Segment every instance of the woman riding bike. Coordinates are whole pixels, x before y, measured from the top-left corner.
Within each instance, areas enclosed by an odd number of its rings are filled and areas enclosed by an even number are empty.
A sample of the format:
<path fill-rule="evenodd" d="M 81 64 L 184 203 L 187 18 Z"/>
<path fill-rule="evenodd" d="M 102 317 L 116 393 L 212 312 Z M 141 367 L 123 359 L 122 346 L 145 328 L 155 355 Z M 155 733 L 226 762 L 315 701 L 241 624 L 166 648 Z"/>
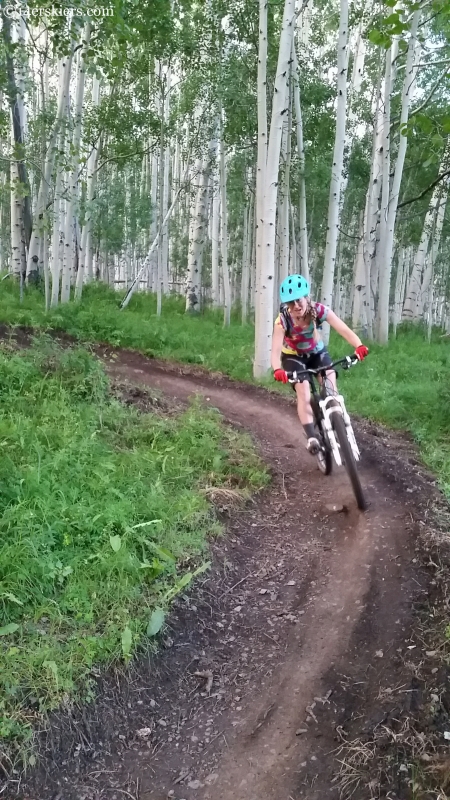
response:
<path fill-rule="evenodd" d="M 301 369 L 319 369 L 332 363 L 331 357 L 319 335 L 317 328 L 326 320 L 355 350 L 355 354 L 360 361 L 366 357 L 369 351 L 356 334 L 329 308 L 320 303 L 311 301 L 309 283 L 303 276 L 296 274 L 285 279 L 280 288 L 281 309 L 275 321 L 272 342 L 271 365 L 274 372 L 274 379 L 283 383 L 288 383 L 287 372 L 296 371 L 301 382 L 294 385 L 297 396 L 297 405 L 298 415 L 306 435 L 307 441 L 306 448 L 313 456 L 320 451 L 320 444 L 315 431 L 308 375 L 306 371 L 302 380 Z M 327 372 L 327 379 L 337 392 L 336 373 L 332 370 Z"/>

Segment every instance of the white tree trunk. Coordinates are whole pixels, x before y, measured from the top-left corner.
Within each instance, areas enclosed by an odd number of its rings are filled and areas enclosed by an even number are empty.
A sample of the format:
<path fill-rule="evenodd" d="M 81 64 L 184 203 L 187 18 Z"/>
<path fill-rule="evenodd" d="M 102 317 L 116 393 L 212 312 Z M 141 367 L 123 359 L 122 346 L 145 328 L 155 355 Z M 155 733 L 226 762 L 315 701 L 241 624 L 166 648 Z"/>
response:
<path fill-rule="evenodd" d="M 58 66 L 59 82 L 59 92 L 56 116 L 50 135 L 49 142 L 46 152 L 43 173 L 40 183 L 35 212 L 35 219 L 30 244 L 27 266 L 27 276 L 38 269 L 39 255 L 43 233 L 47 220 L 46 209 L 49 189 L 54 168 L 58 137 L 62 135 L 61 131 L 66 118 L 73 53 L 73 48 L 69 54 L 60 59 Z M 57 305 L 58 293 L 55 300 Z"/>
<path fill-rule="evenodd" d="M 298 274 L 297 261 L 298 261 L 297 252 L 296 232 L 295 217 L 295 211 L 290 198 L 289 200 L 291 227 L 290 259 L 290 274 Z M 309 277 L 309 270 L 307 270 L 307 274 L 303 277 Z"/>
<path fill-rule="evenodd" d="M 251 239 L 250 258 L 250 307 L 253 312 L 255 308 L 255 295 L 256 273 L 256 249 L 257 231 L 255 215 L 256 217 L 256 194 L 253 198 L 253 223 L 251 233 L 252 241 Z"/>
<path fill-rule="evenodd" d="M 150 229 L 150 241 L 154 241 L 158 228 L 158 210 L 157 206 L 158 200 L 158 184 L 159 164 L 157 154 L 153 152 L 151 162 L 151 211 L 152 215 Z M 152 292 L 156 292 L 157 274 L 157 251 L 155 250 L 151 256 L 148 274 L 148 283 Z"/>
<path fill-rule="evenodd" d="M 221 121 L 219 145 L 220 156 L 219 160 L 220 168 L 220 185 L 221 207 L 221 256 L 223 287 L 224 301 L 224 326 L 230 326 L 231 308 L 231 292 L 228 262 L 228 229 L 227 186 L 227 174 L 225 152 L 225 146 L 223 136 L 223 111 L 221 111 Z"/>
<path fill-rule="evenodd" d="M 90 41 L 90 22 L 85 25 L 83 33 L 82 46 L 78 53 L 78 63 L 76 95 L 74 113 L 74 127 L 72 141 L 72 163 L 68 191 L 69 197 L 67 208 L 66 225 L 64 239 L 64 246 L 63 267 L 61 285 L 61 303 L 68 302 L 70 297 L 71 278 L 75 271 L 75 263 L 78 263 L 78 253 L 74 253 L 74 221 L 78 214 L 78 175 L 79 169 L 84 93 L 86 69 L 85 64 L 85 55 Z M 75 237 L 75 249 L 78 247 Z"/>
<path fill-rule="evenodd" d="M 211 250 L 211 259 L 212 281 L 211 288 L 212 294 L 211 296 L 213 308 L 219 306 L 219 248 L 220 226 L 220 198 L 219 183 L 214 181 L 214 191 L 212 207 Z"/>
<path fill-rule="evenodd" d="M 11 273 L 18 278 L 25 277 L 26 260 L 24 264 L 25 248 L 22 213 L 22 201 L 19 186 L 19 174 L 17 162 L 14 160 L 10 160 L 10 170 L 11 198 L 10 203 L 11 247 Z M 11 146 L 14 147 L 14 134 L 12 134 Z"/>
<path fill-rule="evenodd" d="M 290 175 L 291 145 L 291 133 L 292 135 L 291 125 L 292 117 L 289 109 L 288 118 L 284 125 L 281 150 L 281 158 L 282 162 L 281 171 L 282 175 L 280 183 L 280 213 L 278 221 L 279 233 L 279 268 L 278 272 L 279 282 L 276 288 L 276 293 L 282 281 L 288 276 L 289 272 L 290 239 L 289 220 Z M 275 304 L 278 305 L 276 297 Z"/>
<path fill-rule="evenodd" d="M 361 90 L 364 74 L 364 69 L 366 49 L 366 41 L 363 35 L 364 25 L 364 20 L 362 19 L 358 26 L 356 36 L 356 43 L 354 49 L 354 57 L 352 79 L 352 93 L 356 96 Z"/>
<path fill-rule="evenodd" d="M 348 39 L 348 0 L 341 0 L 337 65 L 337 97 L 336 130 L 330 190 L 327 229 L 327 234 L 321 294 L 322 303 L 329 306 L 332 300 L 338 236 L 340 221 L 340 194 L 342 182 L 343 160 L 346 137 L 347 81 L 348 57 L 347 47 Z M 328 345 L 329 335 L 329 325 L 324 322 L 322 336 L 324 343 Z"/>
<path fill-rule="evenodd" d="M 11 270 L 13 275 L 22 280 L 25 278 L 27 260 L 23 197 L 21 189 L 21 177 L 19 160 L 10 159 L 10 207 L 11 241 Z M 15 109 L 11 112 L 10 133 L 11 150 L 13 154 L 16 149 L 16 137 L 13 116 L 18 114 L 18 122 L 20 129 L 20 138 L 22 143 L 26 143 L 27 133 L 27 120 L 24 100 L 25 84 L 24 68 L 20 63 L 24 53 L 26 31 L 22 17 L 18 20 L 13 17 L 10 24 L 11 43 L 18 48 L 19 56 L 15 58 L 15 70 L 14 79 L 16 84 L 17 92 L 15 99 Z"/>
<path fill-rule="evenodd" d="M 428 321 L 430 327 L 431 323 L 430 317 L 433 303 L 434 290 L 433 283 L 436 261 L 438 256 L 446 209 L 449 188 L 447 183 L 441 187 L 441 193 L 436 211 L 435 222 L 428 262 L 421 289 L 419 314 L 422 318 L 426 310 Z"/>
<path fill-rule="evenodd" d="M 241 274 L 241 313 L 242 325 L 247 322 L 249 298 L 250 278 L 250 270 L 252 243 L 253 217 L 253 208 L 254 196 L 251 190 L 252 174 L 252 170 L 249 168 L 247 178 L 247 202 L 244 211 L 243 251 L 242 267 Z"/>
<path fill-rule="evenodd" d="M 403 296 L 402 292 L 404 288 L 405 284 L 404 276 L 407 269 L 406 251 L 404 247 L 400 246 L 398 250 L 397 269 L 394 297 L 394 303 L 392 320 L 394 336 L 396 335 L 397 327 L 401 320 L 401 315 L 403 303 Z"/>
<path fill-rule="evenodd" d="M 62 196 L 63 188 L 63 167 L 55 157 L 55 164 L 49 148 L 47 155 L 48 159 L 52 162 L 49 168 L 54 168 L 56 175 L 53 208 L 52 255 L 52 278 L 51 307 L 57 306 L 59 299 L 59 289 L 62 260 L 61 248 L 63 247 L 65 202 Z M 71 73 L 73 48 L 73 42 L 69 57 L 61 60 L 59 66 L 58 109 L 61 109 L 61 115 L 56 126 L 55 141 L 58 141 L 57 152 L 63 161 L 67 147 L 67 125 L 66 120 L 68 113 L 70 77 Z"/>
<path fill-rule="evenodd" d="M 192 212 L 188 257 L 186 285 L 186 311 L 198 309 L 200 305 L 201 271 L 201 257 L 206 235 L 206 211 L 207 189 L 207 163 L 206 158 L 197 160 L 195 167 L 196 188 L 193 193 Z"/>
<path fill-rule="evenodd" d="M 255 334 L 259 327 L 259 315 L 260 305 L 259 301 L 260 287 L 260 280 L 263 268 L 265 255 L 263 251 L 263 234 L 264 196 L 266 180 L 268 136 L 267 125 L 267 54 L 268 50 L 267 29 L 267 18 L 268 0 L 259 0 L 259 35 L 257 81 L 257 111 L 258 133 L 256 182 L 255 220 L 256 228 L 256 267 L 253 291 L 255 307 Z"/>
<path fill-rule="evenodd" d="M 293 36 L 293 44 L 292 48 L 294 83 L 293 88 L 294 106 L 296 121 L 296 127 L 297 145 L 299 165 L 299 223 L 300 273 L 309 281 L 308 242 L 306 201 L 305 170 L 305 157 L 303 133 L 303 126 L 299 85 L 299 74 L 298 63 L 295 46 L 295 39 Z"/>
<path fill-rule="evenodd" d="M 401 181 L 407 146 L 407 137 L 402 131 L 408 120 L 410 100 L 414 85 L 417 69 L 415 63 L 415 54 L 417 43 L 417 34 L 421 11 L 421 7 L 414 12 L 408 48 L 405 75 L 402 92 L 401 116 L 400 121 L 400 138 L 392 187 L 390 195 L 385 239 L 382 251 L 382 260 L 380 270 L 378 339 L 381 344 L 387 344 L 389 332 L 389 300 L 392 265 L 392 256 L 394 237 L 394 232 Z"/>
<path fill-rule="evenodd" d="M 379 72 L 375 99 L 373 141 L 370 177 L 366 198 L 366 204 L 364 220 L 364 259 L 365 269 L 367 337 L 373 339 L 373 324 L 375 301 L 375 295 L 377 290 L 378 280 L 376 269 L 376 255 L 378 220 L 378 207 L 381 193 L 383 153 L 382 147 L 383 135 L 383 112 L 384 80 L 381 84 L 381 73 Z"/>
<path fill-rule="evenodd" d="M 169 226 L 167 225 L 162 234 L 161 251 L 161 264 L 162 290 L 164 294 L 169 294 Z M 161 217 L 164 218 L 167 212 L 169 205 L 170 155 L 170 145 L 167 143 L 163 154 L 160 155 L 164 158 L 164 177 L 162 191 L 162 212 Z M 169 122 L 171 82 L 172 78 L 170 66 L 167 70 L 165 89 L 164 118 L 164 130 L 167 131 Z"/>
<path fill-rule="evenodd" d="M 375 270 L 372 280 L 373 295 L 376 296 L 378 288 L 379 277 L 383 270 L 386 235 L 388 220 L 390 193 L 391 137 L 391 98 L 394 81 L 394 68 L 393 63 L 398 55 L 398 38 L 395 38 L 391 47 L 387 50 L 385 58 L 385 73 L 383 86 L 384 92 L 381 152 L 382 173 L 381 182 L 382 189 L 381 194 L 381 203 L 379 229 L 376 239 L 375 256 Z"/>
<path fill-rule="evenodd" d="M 261 249 L 259 262 L 261 269 L 258 283 L 259 289 L 257 303 L 258 311 L 255 332 L 255 344 L 254 377 L 259 378 L 266 374 L 270 366 L 270 357 L 273 323 L 274 279 L 275 231 L 280 150 L 284 114 L 288 107 L 288 81 L 290 62 L 292 51 L 293 27 L 295 12 L 295 0 L 285 0 L 272 108 L 272 114 L 266 168 Z"/>
<path fill-rule="evenodd" d="M 422 277 L 429 247 L 430 239 L 433 228 L 433 221 L 437 213 L 440 203 L 441 185 L 437 184 L 433 192 L 429 207 L 426 214 L 422 231 L 421 239 L 415 256 L 413 268 L 409 281 L 403 310 L 402 319 L 406 321 L 413 321 L 416 317 L 416 309 L 420 296 Z M 447 155 L 444 156 L 446 162 Z"/>
<path fill-rule="evenodd" d="M 80 299 L 82 295 L 83 281 L 92 281 L 93 277 L 93 244 L 92 229 L 94 205 L 97 183 L 97 173 L 99 154 L 99 149 L 95 143 L 88 157 L 87 172 L 86 213 L 82 233 L 79 266 L 77 276 L 75 294 L 75 299 Z M 92 106 L 94 109 L 98 107 L 100 99 L 100 83 L 98 77 L 94 75 L 92 87 Z"/>
<path fill-rule="evenodd" d="M 366 200 L 365 212 L 361 216 L 359 231 L 359 238 L 355 255 L 354 278 L 354 290 L 352 320 L 352 325 L 354 329 L 360 331 L 367 328 L 367 305 L 368 293 L 366 264 L 364 258 L 364 221 L 367 214 L 367 197 Z"/>

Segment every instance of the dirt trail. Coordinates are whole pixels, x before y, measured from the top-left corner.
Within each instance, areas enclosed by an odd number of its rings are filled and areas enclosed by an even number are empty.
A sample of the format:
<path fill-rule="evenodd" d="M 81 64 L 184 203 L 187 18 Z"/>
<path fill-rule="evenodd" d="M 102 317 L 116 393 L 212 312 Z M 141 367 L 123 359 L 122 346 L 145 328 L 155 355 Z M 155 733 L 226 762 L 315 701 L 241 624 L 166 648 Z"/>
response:
<path fill-rule="evenodd" d="M 112 689 L 97 703 L 84 732 L 95 745 L 70 749 L 61 734 L 56 745 L 54 731 L 47 743 L 49 757 L 45 777 L 38 778 L 26 798 L 115 800 L 127 796 L 141 800 L 311 800 L 338 797 L 336 750 L 340 745 L 373 730 L 414 699 L 414 685 L 405 685 L 403 664 L 408 652 L 413 603 L 423 591 L 423 578 L 414 562 L 416 515 L 412 491 L 419 495 L 427 485 L 414 466 L 400 462 L 393 453 L 401 440 L 384 439 L 357 425 L 357 434 L 363 457 L 362 480 L 371 506 L 365 514 L 358 511 L 344 469 L 326 478 L 319 473 L 315 459 L 306 454 L 294 404 L 256 388 L 159 364 L 132 352 L 101 348 L 100 353 L 115 380 L 156 390 L 184 402 L 199 393 L 231 422 L 248 430 L 272 471 L 273 483 L 253 505 L 230 516 L 227 537 L 214 546 L 214 570 L 189 598 L 176 602 L 165 650 L 141 672 L 133 686 L 122 684 L 119 702 Z M 381 796 L 361 785 L 353 795 L 355 800 Z M 197 671 L 213 679 L 209 693 L 204 681 Z"/>
<path fill-rule="evenodd" d="M 405 644 L 404 633 L 413 590 L 410 565 L 413 549 L 408 529 L 411 519 L 404 496 L 365 457 L 362 478 L 372 505 L 366 514 L 358 513 L 344 469 L 327 479 L 319 474 L 315 460 L 306 453 L 294 408 L 266 394 L 202 380 L 170 373 L 133 354 L 123 354 L 111 370 L 116 376 L 160 390 L 182 401 L 199 393 L 231 421 L 251 431 L 266 461 L 274 467 L 275 491 L 265 493 L 263 515 L 269 524 L 269 535 L 285 558 L 291 561 L 291 581 L 285 581 L 282 572 L 272 580 L 271 590 L 281 591 L 293 619 L 283 647 L 267 676 L 257 675 L 241 703 L 238 724 L 231 728 L 217 768 L 202 787 L 207 769 L 199 767 L 194 780 L 188 781 L 178 796 L 208 800 L 278 800 L 307 796 L 309 800 L 335 794 L 325 762 L 324 745 L 318 746 L 318 734 L 329 747 L 329 739 L 320 728 L 321 708 L 330 708 L 334 686 L 325 680 L 331 667 L 348 671 L 356 657 L 360 676 L 379 693 L 381 673 L 392 657 L 394 645 Z M 155 785 L 142 787 L 144 797 L 162 799 L 166 795 Z M 311 767 L 316 779 L 303 796 L 302 775 Z M 282 514 L 271 527 L 270 520 L 274 502 L 282 505 Z M 249 637 L 260 638 L 261 630 L 249 630 Z M 343 710 L 335 707 L 336 725 Z M 345 511 L 330 512 L 331 503 Z M 308 591 L 302 587 L 311 571 Z M 318 552 L 318 535 L 322 545 Z"/>

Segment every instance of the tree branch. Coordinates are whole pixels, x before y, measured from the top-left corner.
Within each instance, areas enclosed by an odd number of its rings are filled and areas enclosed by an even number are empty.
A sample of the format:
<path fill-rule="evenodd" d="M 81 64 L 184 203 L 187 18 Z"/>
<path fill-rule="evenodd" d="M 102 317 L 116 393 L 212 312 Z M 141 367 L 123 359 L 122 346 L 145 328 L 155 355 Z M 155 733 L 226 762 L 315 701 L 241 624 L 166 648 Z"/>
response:
<path fill-rule="evenodd" d="M 423 197 L 430 191 L 441 181 L 448 176 L 450 176 L 450 168 L 444 172 L 424 190 L 417 196 L 404 201 L 398 204 L 398 209 L 403 207 L 419 200 Z"/>

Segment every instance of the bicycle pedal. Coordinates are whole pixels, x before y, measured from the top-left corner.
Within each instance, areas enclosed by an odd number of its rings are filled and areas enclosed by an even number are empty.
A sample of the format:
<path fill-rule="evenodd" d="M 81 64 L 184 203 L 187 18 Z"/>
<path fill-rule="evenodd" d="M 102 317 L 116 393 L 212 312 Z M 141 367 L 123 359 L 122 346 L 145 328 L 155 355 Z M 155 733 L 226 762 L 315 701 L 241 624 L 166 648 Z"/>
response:
<path fill-rule="evenodd" d="M 317 442 L 311 442 L 311 445 L 308 441 L 307 448 L 308 452 L 312 455 L 314 456 L 318 454 L 320 452 L 321 448 L 319 442 L 315 441 Z"/>

